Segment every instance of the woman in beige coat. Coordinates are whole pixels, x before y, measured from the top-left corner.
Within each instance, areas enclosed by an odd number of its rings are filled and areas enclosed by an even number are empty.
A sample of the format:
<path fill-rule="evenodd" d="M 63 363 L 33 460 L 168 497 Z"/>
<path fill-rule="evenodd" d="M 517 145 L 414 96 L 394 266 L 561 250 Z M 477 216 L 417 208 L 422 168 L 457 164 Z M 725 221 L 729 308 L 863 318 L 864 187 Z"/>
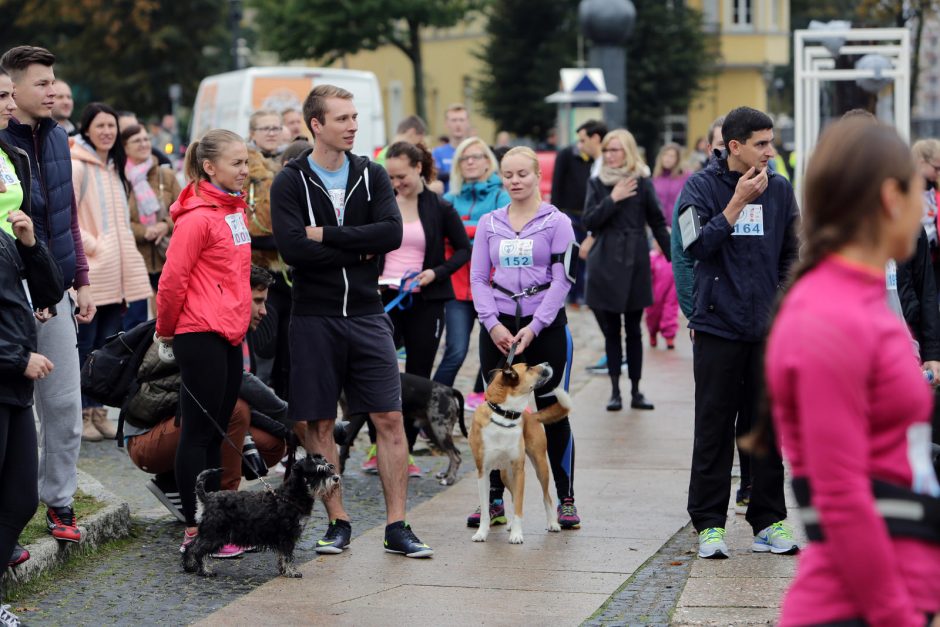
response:
<path fill-rule="evenodd" d="M 129 219 L 128 188 L 124 174 L 124 151 L 118 140 L 117 116 L 113 109 L 101 103 L 90 103 L 82 114 L 80 135 L 76 137 L 72 150 L 73 187 L 78 205 L 78 220 L 88 264 L 92 294 L 98 309 L 95 317 L 89 324 L 79 326 L 78 341 L 79 356 L 82 363 L 92 351 L 102 346 L 107 338 L 121 329 L 122 316 L 127 303 L 150 297 L 152 293 L 145 263 L 136 246 Z M 94 441 L 115 436 L 115 429 L 107 418 L 107 411 L 91 399 L 83 398 L 83 439 Z"/>
<path fill-rule="evenodd" d="M 121 131 L 120 140 L 127 158 L 124 172 L 130 190 L 129 197 L 130 222 L 138 250 L 144 258 L 152 288 L 156 290 L 166 257 L 166 253 L 173 230 L 173 222 L 169 214 L 169 207 L 179 196 L 181 188 L 174 172 L 170 167 L 161 167 L 151 152 L 152 143 L 150 135 L 144 127 L 134 124 Z M 142 300 L 130 303 L 124 317 L 124 329 L 127 330 L 148 319 L 147 301 Z"/>

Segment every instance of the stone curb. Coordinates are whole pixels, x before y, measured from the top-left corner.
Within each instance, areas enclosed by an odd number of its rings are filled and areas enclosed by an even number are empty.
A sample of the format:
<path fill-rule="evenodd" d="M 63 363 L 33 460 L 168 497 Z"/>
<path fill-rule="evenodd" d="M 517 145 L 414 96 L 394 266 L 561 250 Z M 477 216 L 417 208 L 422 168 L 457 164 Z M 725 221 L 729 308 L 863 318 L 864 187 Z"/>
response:
<path fill-rule="evenodd" d="M 104 508 L 80 522 L 79 526 L 83 532 L 83 541 L 78 544 L 56 541 L 50 535 L 26 546 L 31 558 L 27 562 L 7 571 L 2 580 L 4 590 L 12 590 L 62 566 L 73 556 L 84 555 L 96 552 L 100 546 L 109 541 L 127 537 L 131 534 L 132 524 L 129 506 L 103 487 L 101 483 L 85 472 L 78 470 L 78 488 L 87 494 L 107 504 Z"/>

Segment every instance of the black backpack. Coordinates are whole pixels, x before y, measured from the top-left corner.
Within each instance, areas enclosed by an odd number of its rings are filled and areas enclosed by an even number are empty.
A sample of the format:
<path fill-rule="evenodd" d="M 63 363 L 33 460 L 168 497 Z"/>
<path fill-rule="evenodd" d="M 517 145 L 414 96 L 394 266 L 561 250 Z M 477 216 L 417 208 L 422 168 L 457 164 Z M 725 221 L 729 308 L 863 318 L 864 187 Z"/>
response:
<path fill-rule="evenodd" d="M 87 358 L 81 369 L 81 389 L 83 394 L 105 405 L 118 408 L 122 407 L 136 382 L 136 375 L 145 354 L 153 341 L 156 321 L 152 320 L 140 324 L 127 332 L 122 331 L 108 338 L 102 347 L 92 352 Z"/>

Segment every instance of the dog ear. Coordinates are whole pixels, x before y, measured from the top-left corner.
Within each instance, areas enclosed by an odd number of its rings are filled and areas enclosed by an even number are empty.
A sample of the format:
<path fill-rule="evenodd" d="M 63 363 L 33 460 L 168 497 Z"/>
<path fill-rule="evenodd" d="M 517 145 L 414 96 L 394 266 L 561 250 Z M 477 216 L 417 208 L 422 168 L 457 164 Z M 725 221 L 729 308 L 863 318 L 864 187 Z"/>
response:
<path fill-rule="evenodd" d="M 507 365 L 502 371 L 502 374 L 504 378 L 509 385 L 514 386 L 519 383 L 519 378 L 518 374 L 512 367 Z"/>

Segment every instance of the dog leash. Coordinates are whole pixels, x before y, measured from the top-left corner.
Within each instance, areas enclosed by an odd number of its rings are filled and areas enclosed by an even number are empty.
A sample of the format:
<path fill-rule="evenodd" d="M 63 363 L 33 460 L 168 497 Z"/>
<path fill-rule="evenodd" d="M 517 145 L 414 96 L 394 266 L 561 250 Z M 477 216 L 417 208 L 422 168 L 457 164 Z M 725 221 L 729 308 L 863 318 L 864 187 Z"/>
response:
<path fill-rule="evenodd" d="M 216 429 L 230 446 L 237 451 L 242 460 L 251 467 L 251 463 L 240 449 L 234 443 L 229 437 L 227 433 L 223 430 L 186 386 L 180 381 L 181 389 L 186 391 L 189 396 L 196 404 L 209 421 Z M 263 476 L 258 475 L 258 478 L 261 482 L 264 488 L 271 493 L 275 493 L 275 489 L 265 480 Z"/>
<path fill-rule="evenodd" d="M 419 284 L 417 277 L 419 273 L 414 270 L 405 274 L 401 280 L 397 296 L 385 306 L 384 310 L 386 314 L 396 307 L 404 311 L 412 306 L 412 295 Z"/>

